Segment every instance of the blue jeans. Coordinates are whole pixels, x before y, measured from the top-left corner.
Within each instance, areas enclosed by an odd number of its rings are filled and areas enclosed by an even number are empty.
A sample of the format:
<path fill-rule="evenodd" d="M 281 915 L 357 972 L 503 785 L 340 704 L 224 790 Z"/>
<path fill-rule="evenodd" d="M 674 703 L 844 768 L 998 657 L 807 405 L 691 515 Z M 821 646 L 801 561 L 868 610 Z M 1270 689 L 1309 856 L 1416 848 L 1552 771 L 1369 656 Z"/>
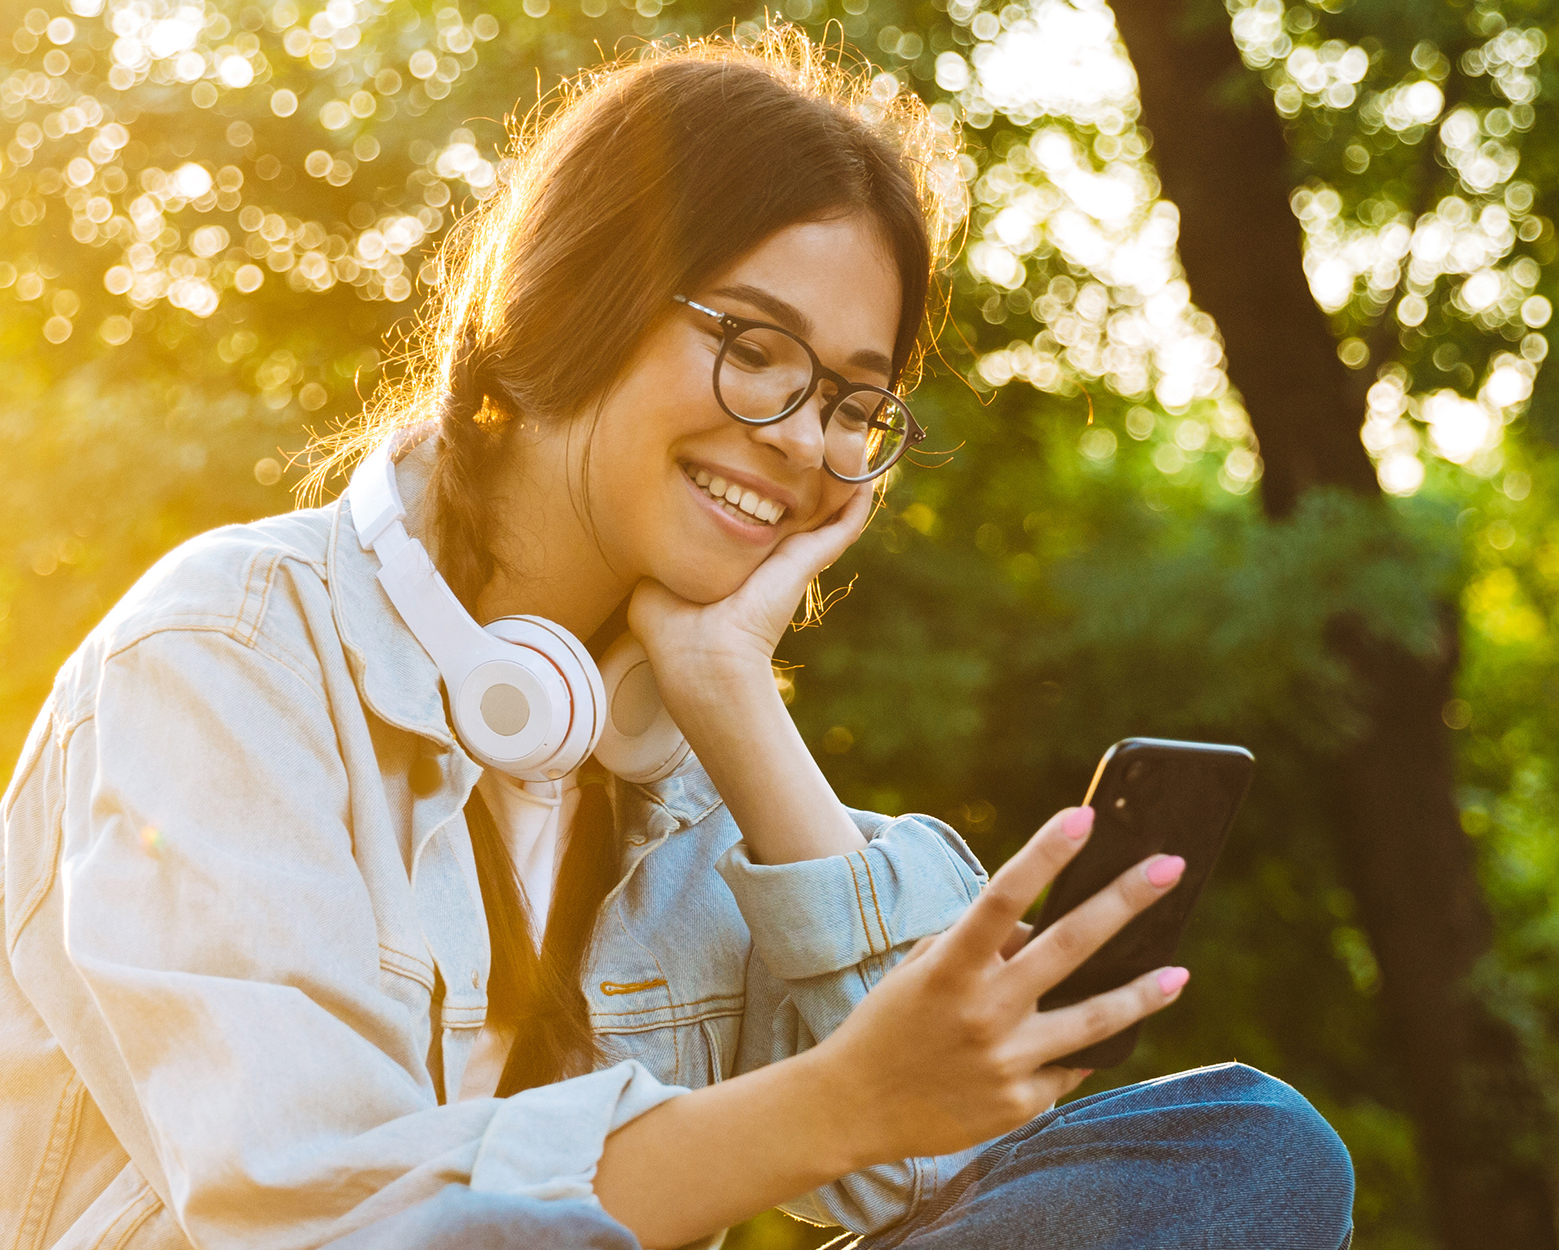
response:
<path fill-rule="evenodd" d="M 1044 1114 L 988 1147 L 909 1221 L 855 1243 L 861 1250 L 1213 1250 L 1346 1250 L 1352 1234 L 1353 1173 L 1345 1147 L 1324 1119 L 1291 1087 L 1244 1065 L 1226 1063 L 1075 1100 Z M 449 1187 L 432 1200 L 333 1244 L 330 1250 L 514 1250 L 540 1246 L 552 1250 L 639 1250 L 635 1237 L 598 1208 L 581 1203 L 545 1203 Z"/>
<path fill-rule="evenodd" d="M 1292 1087 L 1244 1065 L 1226 1063 L 1098 1094 L 1055 1107 L 987 1148 L 910 1221 L 859 1242 L 860 1250 L 1161 1250 L 1345 1250 L 1352 1238 L 1353 1172 L 1345 1146 L 1326 1122 Z"/>

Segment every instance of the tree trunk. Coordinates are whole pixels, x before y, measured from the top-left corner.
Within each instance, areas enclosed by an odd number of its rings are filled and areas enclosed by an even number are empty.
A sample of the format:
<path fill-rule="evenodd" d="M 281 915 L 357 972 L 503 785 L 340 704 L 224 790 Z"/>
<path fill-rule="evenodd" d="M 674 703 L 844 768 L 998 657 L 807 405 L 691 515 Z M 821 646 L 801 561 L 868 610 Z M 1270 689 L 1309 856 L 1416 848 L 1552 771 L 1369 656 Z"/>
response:
<path fill-rule="evenodd" d="M 1512 1034 L 1468 992 L 1468 975 L 1491 944 L 1491 923 L 1477 882 L 1475 857 L 1455 805 L 1453 747 L 1440 713 L 1452 693 L 1457 647 L 1456 614 L 1446 609 L 1439 653 L 1425 658 L 1368 636 L 1352 622 L 1337 621 L 1330 641 L 1351 666 L 1368 729 L 1332 766 L 1338 848 L 1381 970 L 1385 1014 L 1412 1112 L 1431 1200 L 1447 1250 L 1554 1250 L 1554 1219 L 1540 1162 L 1517 1157 L 1515 1139 L 1537 1134 L 1541 1103 Z M 1301 265 L 1301 229 L 1289 206 L 1291 159 L 1266 88 L 1243 68 L 1223 8 L 1177 0 L 1111 0 L 1117 22 L 1138 74 L 1143 112 L 1164 192 L 1181 209 L 1180 254 L 1196 303 L 1215 319 L 1225 343 L 1228 375 L 1242 396 L 1264 459 L 1263 502 L 1270 517 L 1287 516 L 1306 489 L 1324 484 L 1376 495 L 1376 477 L 1359 437 L 1363 414 L 1359 386 L 1339 360 L 1331 331 L 1310 293 Z M 1193 24 L 1187 11 L 1208 16 Z"/>

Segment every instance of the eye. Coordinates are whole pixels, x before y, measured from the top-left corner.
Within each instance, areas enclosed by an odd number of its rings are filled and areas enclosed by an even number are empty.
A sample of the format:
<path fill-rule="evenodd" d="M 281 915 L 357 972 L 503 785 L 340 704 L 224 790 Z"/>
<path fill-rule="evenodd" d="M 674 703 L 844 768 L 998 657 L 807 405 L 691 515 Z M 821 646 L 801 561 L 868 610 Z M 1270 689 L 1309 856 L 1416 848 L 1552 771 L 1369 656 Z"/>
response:
<path fill-rule="evenodd" d="M 838 403 L 834 411 L 832 421 L 839 422 L 853 430 L 861 430 L 867 428 L 878 405 L 870 393 L 853 393 Z"/>
<path fill-rule="evenodd" d="M 766 367 L 769 362 L 769 355 L 755 335 L 748 334 L 736 338 L 728 347 L 726 355 L 729 362 L 747 370 L 754 370 Z"/>

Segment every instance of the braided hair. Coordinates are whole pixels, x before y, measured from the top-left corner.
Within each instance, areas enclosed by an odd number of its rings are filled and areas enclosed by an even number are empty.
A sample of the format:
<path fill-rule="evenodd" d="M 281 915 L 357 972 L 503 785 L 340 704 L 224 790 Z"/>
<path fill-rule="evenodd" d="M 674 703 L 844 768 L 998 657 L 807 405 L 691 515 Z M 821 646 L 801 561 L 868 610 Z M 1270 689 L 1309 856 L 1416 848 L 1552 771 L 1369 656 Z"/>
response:
<path fill-rule="evenodd" d="M 452 359 L 447 390 L 439 410 L 438 453 L 431 483 L 441 573 L 467 611 L 475 614 L 478 596 L 496 572 L 497 558 L 492 544 L 488 502 L 489 486 L 511 428 L 509 422 L 491 411 L 488 392 L 494 381 L 482 371 L 484 361 L 473 331 L 466 331 Z"/>
<path fill-rule="evenodd" d="M 528 901 L 497 825 L 483 798 L 474 788 L 465 809 L 490 938 L 489 1021 L 516 1031 L 496 1092 L 499 1097 L 593 1070 L 599 1053 L 581 983 L 584 961 L 600 905 L 617 881 L 619 856 L 606 775 L 593 758 L 581 770 L 581 797 L 573 819 L 540 952 L 533 944 Z"/>

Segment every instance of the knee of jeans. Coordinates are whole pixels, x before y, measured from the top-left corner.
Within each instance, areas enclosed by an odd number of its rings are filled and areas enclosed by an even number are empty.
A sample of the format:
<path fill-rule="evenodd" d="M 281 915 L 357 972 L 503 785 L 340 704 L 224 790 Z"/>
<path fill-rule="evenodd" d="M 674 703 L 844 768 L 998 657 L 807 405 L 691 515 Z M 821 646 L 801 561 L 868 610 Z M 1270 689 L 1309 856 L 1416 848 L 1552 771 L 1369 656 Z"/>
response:
<path fill-rule="evenodd" d="M 1231 1064 L 1222 1071 L 1219 1094 L 1214 1095 L 1250 1164 L 1250 1183 L 1255 1190 L 1301 1202 L 1314 1215 L 1336 1223 L 1339 1241 L 1350 1225 L 1354 1193 L 1354 1173 L 1347 1149 L 1333 1128 L 1305 1097 L 1286 1083 L 1245 1065 Z"/>

